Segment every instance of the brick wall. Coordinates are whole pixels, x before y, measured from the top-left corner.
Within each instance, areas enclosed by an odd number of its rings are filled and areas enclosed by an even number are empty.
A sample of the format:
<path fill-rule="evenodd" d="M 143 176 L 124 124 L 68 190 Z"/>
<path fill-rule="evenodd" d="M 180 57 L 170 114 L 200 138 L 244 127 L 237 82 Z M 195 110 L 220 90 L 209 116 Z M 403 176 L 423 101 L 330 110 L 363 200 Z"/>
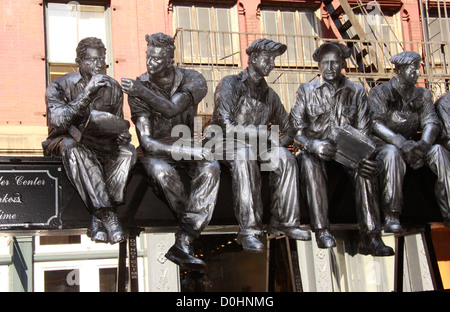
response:
<path fill-rule="evenodd" d="M 46 124 L 44 98 L 46 83 L 45 58 L 43 6 L 40 1 L 34 0 L 2 0 L 0 4 L 0 45 L 1 49 L 0 60 L 0 104 L 0 126 L 14 126 L 22 125 L 37 126 Z"/>

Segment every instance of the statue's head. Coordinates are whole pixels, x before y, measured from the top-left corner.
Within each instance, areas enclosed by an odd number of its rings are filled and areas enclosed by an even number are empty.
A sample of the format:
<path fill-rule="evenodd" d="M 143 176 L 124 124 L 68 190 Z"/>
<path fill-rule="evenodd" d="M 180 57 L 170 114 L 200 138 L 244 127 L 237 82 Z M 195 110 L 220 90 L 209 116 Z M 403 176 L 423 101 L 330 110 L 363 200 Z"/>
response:
<path fill-rule="evenodd" d="M 76 62 L 79 68 L 81 74 L 88 79 L 97 74 L 102 74 L 105 72 L 106 64 L 106 49 L 101 39 L 93 37 L 88 37 L 81 40 L 78 44 L 76 51 Z"/>
<path fill-rule="evenodd" d="M 327 81 L 333 81 L 339 78 L 342 74 L 342 69 L 347 68 L 346 59 L 350 57 L 351 53 L 349 48 L 345 45 L 337 42 L 325 42 L 315 50 L 313 54 L 313 58 L 319 65 L 319 69 L 323 78 Z"/>
<path fill-rule="evenodd" d="M 174 63 L 174 52 L 175 48 L 174 39 L 166 34 L 160 33 L 156 33 L 151 35 L 146 35 L 147 47 L 146 57 L 147 71 L 152 75 L 162 74 L 168 69 L 172 67 Z"/>
<path fill-rule="evenodd" d="M 267 39 L 258 39 L 254 41 L 247 47 L 246 52 L 249 56 L 248 65 L 254 69 L 261 77 L 268 76 L 275 66 L 274 61 L 276 57 L 282 55 L 286 51 L 287 47 L 285 44 L 280 43 Z"/>
<path fill-rule="evenodd" d="M 418 79 L 420 76 L 420 70 L 422 58 L 418 53 L 411 51 L 405 51 L 395 55 L 391 58 L 390 62 L 396 66 L 394 70 L 397 75 L 400 79 L 401 82 L 408 84 L 416 84 Z"/>

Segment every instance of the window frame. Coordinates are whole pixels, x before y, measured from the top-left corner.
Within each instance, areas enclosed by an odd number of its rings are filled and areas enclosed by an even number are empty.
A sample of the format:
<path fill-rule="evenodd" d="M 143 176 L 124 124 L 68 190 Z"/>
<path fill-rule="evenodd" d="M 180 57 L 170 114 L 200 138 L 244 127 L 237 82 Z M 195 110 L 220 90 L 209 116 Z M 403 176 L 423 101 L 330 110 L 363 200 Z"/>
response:
<path fill-rule="evenodd" d="M 105 30 L 106 38 L 104 43 L 106 48 L 106 75 L 113 77 L 114 75 L 114 67 L 112 43 L 111 18 L 111 6 L 110 1 L 71 1 L 72 2 L 57 0 L 45 0 L 43 4 L 44 26 L 45 50 L 46 82 L 47 86 L 52 80 L 51 78 L 52 74 L 52 64 L 56 67 L 72 67 L 74 71 L 61 72 L 55 73 L 58 77 L 71 72 L 79 70 L 74 58 L 73 63 L 49 62 L 49 55 L 48 30 L 49 28 L 49 11 L 48 4 L 63 4 L 68 5 L 70 4 L 94 6 L 101 6 L 104 8 Z"/>

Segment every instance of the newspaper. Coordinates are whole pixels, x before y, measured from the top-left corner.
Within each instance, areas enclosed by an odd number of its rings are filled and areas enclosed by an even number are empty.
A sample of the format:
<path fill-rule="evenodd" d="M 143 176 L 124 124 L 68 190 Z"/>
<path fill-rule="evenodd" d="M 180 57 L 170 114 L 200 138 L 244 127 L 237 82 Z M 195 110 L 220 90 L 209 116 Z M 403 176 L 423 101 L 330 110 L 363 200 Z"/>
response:
<path fill-rule="evenodd" d="M 334 157 L 335 161 L 345 166 L 353 169 L 357 169 L 360 162 L 364 159 L 370 158 L 375 151 L 376 147 L 375 143 L 368 137 L 358 130 L 349 125 L 342 127 L 336 127 L 332 132 L 330 136 L 330 140 L 335 143 L 337 151 Z"/>

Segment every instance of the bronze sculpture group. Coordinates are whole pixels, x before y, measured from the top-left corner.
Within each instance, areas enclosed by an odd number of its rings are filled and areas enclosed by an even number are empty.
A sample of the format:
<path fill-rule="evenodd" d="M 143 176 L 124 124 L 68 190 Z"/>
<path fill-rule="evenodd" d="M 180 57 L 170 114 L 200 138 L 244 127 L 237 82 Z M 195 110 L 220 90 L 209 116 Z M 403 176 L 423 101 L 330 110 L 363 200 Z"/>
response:
<path fill-rule="evenodd" d="M 359 254 L 390 257 L 395 252 L 381 240 L 381 231 L 399 233 L 402 229 L 399 219 L 403 202 L 403 179 L 408 165 L 414 169 L 427 165 L 436 176 L 435 194 L 446 227 L 450 226 L 449 194 L 450 182 L 447 172 L 450 164 L 449 139 L 449 95 L 444 96 L 434 105 L 430 91 L 416 86 L 420 65 L 420 55 L 414 52 L 403 52 L 390 59 L 395 66 L 395 75 L 390 81 L 375 87 L 367 94 L 363 87 L 348 80 L 342 72 L 350 55 L 349 48 L 343 44 L 326 42 L 313 53 L 321 74 L 316 80 L 299 85 L 294 106 L 289 114 L 274 90 L 269 87 L 265 79 L 275 66 L 274 59 L 286 51 L 286 45 L 266 39 L 258 39 L 247 46 L 248 67 L 238 74 L 225 77 L 219 83 L 214 94 L 213 124 L 221 129 L 225 139 L 234 138 L 220 149 L 221 157 L 190 136 L 182 146 L 175 144 L 178 138 L 172 137 L 172 128 L 181 125 L 192 131 L 198 105 L 208 92 L 206 82 L 200 72 L 174 66 L 174 40 L 166 34 L 147 35 L 146 72 L 134 80 L 125 78 L 119 83 L 105 74 L 105 47 L 99 39 L 87 38 L 80 41 L 77 51 L 78 72 L 65 75 L 53 81 L 47 89 L 46 98 L 49 120 L 49 136 L 43 144 L 45 156 L 61 156 L 67 174 L 92 215 L 92 221 L 88 233 L 93 241 L 116 243 L 126 238 L 115 208 L 122 203 L 131 170 L 138 159 L 143 165 L 153 190 L 169 207 L 179 224 L 175 243 L 165 255 L 168 259 L 189 269 L 202 270 L 206 264 L 193 253 L 192 244 L 210 222 L 217 198 L 220 180 L 220 164 L 229 167 L 232 179 L 233 207 L 239 226 L 237 240 L 247 252 L 264 252 L 264 244 L 258 239 L 263 233 L 260 169 L 268 164 L 271 197 L 268 233 L 298 240 L 311 240 L 310 232 L 300 228 L 300 191 L 304 194 L 311 217 L 311 226 L 319 248 L 331 248 L 337 245 L 328 221 L 327 167 L 331 160 L 339 162 L 337 154 L 345 153 L 336 142 L 336 131 L 347 129 L 374 150 L 351 166 L 341 163 L 352 182 L 360 235 Z M 130 143 L 129 123 L 123 119 L 123 92 L 128 94 L 128 101 L 139 142 L 137 150 Z M 191 178 L 191 187 L 188 195 L 177 170 L 185 170 Z M 232 136 L 237 132 L 245 133 L 244 139 Z M 258 148 L 249 140 L 249 136 L 259 141 Z M 293 142 L 295 154 L 286 147 Z M 380 219 L 381 211 L 385 218 L 383 225 Z"/>

